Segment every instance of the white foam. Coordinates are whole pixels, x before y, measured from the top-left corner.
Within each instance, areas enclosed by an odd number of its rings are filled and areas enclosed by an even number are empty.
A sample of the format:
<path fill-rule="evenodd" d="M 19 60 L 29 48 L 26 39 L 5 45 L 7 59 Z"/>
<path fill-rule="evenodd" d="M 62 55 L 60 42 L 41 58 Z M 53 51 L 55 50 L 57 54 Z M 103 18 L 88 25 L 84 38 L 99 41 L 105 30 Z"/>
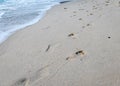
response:
<path fill-rule="evenodd" d="M 39 13 L 41 14 L 34 19 L 26 24 L 21 25 L 17 25 L 13 27 L 10 27 L 15 29 L 11 29 L 7 31 L 3 32 L 1 30 L 0 35 L 0 43 L 4 42 L 9 36 L 18 30 L 21 29 L 25 28 L 25 27 L 36 23 L 43 17 L 47 10 L 48 10 L 53 6 L 57 4 L 60 4 L 56 2 L 57 3 L 53 3 L 50 5 L 45 6 L 44 9 L 41 9 L 42 12 Z M 4 13 L 1 14 L 1 15 L 2 16 Z M 19 28 L 18 29 L 18 27 L 19 27 Z"/>
<path fill-rule="evenodd" d="M 56 2 L 58 1 L 54 2 L 55 0 L 40 0 L 40 2 L 46 3 L 45 4 L 43 9 L 40 9 L 40 15 L 38 16 L 34 19 L 33 20 L 28 22 L 28 23 L 22 25 L 18 25 L 10 26 L 8 27 L 13 29 L 10 29 L 4 32 L 2 31 L 0 31 L 0 43 L 4 42 L 9 36 L 18 30 L 23 29 L 25 27 L 36 23 L 43 17 L 47 10 L 48 10 L 53 6 L 60 3 Z M 27 1 L 27 3 L 29 3 L 34 2 L 39 0 L 6 0 L 8 2 L 12 2 L 16 3 L 14 1 L 16 1 L 17 4 L 19 1 L 19 3 L 23 3 Z M 3 5 L 1 9 L 0 7 L 1 10 L 3 8 L 4 10 L 4 6 L 6 10 L 7 8 L 8 7 L 9 10 L 13 10 L 16 8 L 12 7 L 11 6 L 12 9 L 9 8 L 9 6 L 7 6 Z M 2 17 L 3 16 L 5 12 L 4 11 L 0 13 L 0 17 Z M 52 2 L 50 1 L 54 1 Z"/>
<path fill-rule="evenodd" d="M 2 16 L 3 16 L 5 12 L 0 12 L 0 18 L 2 18 Z"/>
<path fill-rule="evenodd" d="M 0 42 L 1 44 L 4 40 L 5 42 L 5 40 L 8 36 L 8 33 L 4 32 L 1 32 L 0 30 Z"/>

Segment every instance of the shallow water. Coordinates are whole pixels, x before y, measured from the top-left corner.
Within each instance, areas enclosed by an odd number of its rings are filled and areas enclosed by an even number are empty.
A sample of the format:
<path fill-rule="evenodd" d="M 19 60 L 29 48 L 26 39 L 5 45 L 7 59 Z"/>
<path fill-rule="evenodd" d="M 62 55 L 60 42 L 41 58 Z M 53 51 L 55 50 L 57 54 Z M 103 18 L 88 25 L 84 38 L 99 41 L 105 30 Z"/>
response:
<path fill-rule="evenodd" d="M 0 43 L 2 42 L 9 36 L 14 32 L 19 29 L 23 28 L 27 26 L 35 23 L 41 19 L 47 10 L 51 8 L 53 6 L 57 4 L 59 4 L 60 1 L 64 1 L 62 0 L 0 0 Z"/>

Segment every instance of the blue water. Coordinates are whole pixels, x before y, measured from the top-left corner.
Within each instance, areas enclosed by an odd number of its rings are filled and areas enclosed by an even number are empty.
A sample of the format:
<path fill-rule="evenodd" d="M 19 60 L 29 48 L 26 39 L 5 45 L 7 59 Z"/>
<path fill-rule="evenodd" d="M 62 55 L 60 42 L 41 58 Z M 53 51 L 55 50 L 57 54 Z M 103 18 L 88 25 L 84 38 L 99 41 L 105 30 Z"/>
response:
<path fill-rule="evenodd" d="M 17 30 L 27 26 L 35 23 L 41 19 L 47 10 L 51 8 L 53 6 L 57 4 L 59 4 L 60 1 L 63 1 L 61 0 L 0 0 L 0 43 L 7 39 L 8 37 L 9 36 L 14 32 Z"/>

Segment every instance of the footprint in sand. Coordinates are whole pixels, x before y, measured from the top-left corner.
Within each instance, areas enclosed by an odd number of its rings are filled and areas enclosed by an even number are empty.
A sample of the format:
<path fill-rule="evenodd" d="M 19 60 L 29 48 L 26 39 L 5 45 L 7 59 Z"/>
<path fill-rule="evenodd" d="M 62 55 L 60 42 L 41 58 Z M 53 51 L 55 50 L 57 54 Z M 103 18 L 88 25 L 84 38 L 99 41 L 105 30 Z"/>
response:
<path fill-rule="evenodd" d="M 49 77 L 49 66 L 51 65 L 47 65 L 41 68 L 32 75 L 29 77 L 29 84 L 32 84 L 33 85 L 43 79 L 47 77 L 48 75 Z"/>
<path fill-rule="evenodd" d="M 72 15 L 75 16 L 77 15 Z"/>
<path fill-rule="evenodd" d="M 63 9 L 68 9 L 66 7 Z"/>
<path fill-rule="evenodd" d="M 25 78 L 23 78 L 17 81 L 12 85 L 10 86 L 28 86 L 27 83 L 29 81 Z"/>
<path fill-rule="evenodd" d="M 61 45 L 58 43 L 56 44 L 49 44 L 45 50 L 45 52 L 51 52 L 51 53 L 55 51 L 55 49 L 59 47 Z"/>
<path fill-rule="evenodd" d="M 120 8 L 120 0 L 118 3 L 118 4 Z"/>
<path fill-rule="evenodd" d="M 93 15 L 93 13 L 90 13 L 90 15 Z"/>
<path fill-rule="evenodd" d="M 87 27 L 92 26 L 89 22 L 88 24 L 86 24 Z"/>
<path fill-rule="evenodd" d="M 68 37 L 70 37 L 74 39 L 78 38 L 78 34 L 76 33 L 77 34 L 73 33 L 68 34 Z"/>
<path fill-rule="evenodd" d="M 45 51 L 48 52 L 51 46 L 50 43 Z"/>
<path fill-rule="evenodd" d="M 83 29 L 92 25 L 89 23 L 84 26 L 82 26 Z"/>
<path fill-rule="evenodd" d="M 82 26 L 83 30 L 85 27 L 86 26 Z"/>
<path fill-rule="evenodd" d="M 111 1 L 105 1 L 106 5 L 105 3 L 105 6 L 108 6 L 110 2 Z"/>
<path fill-rule="evenodd" d="M 105 1 L 105 3 L 110 3 L 110 1 Z"/>
<path fill-rule="evenodd" d="M 78 9 L 81 10 L 86 10 L 84 9 Z"/>
<path fill-rule="evenodd" d="M 110 37 L 109 35 L 108 39 L 112 38 Z"/>
<path fill-rule="evenodd" d="M 23 78 L 17 81 L 12 85 L 10 86 L 34 86 L 34 84 L 35 84 L 41 80 L 42 79 L 43 79 L 49 75 L 49 68 L 47 68 L 51 65 L 48 65 L 44 66 L 44 67 L 39 69 L 39 70 L 34 73 L 32 73 L 34 74 L 26 78 Z"/>
<path fill-rule="evenodd" d="M 90 24 L 85 25 L 88 26 L 90 26 Z"/>
<path fill-rule="evenodd" d="M 75 11 L 73 11 L 73 13 L 78 13 Z"/>
<path fill-rule="evenodd" d="M 82 50 L 78 50 L 80 51 L 77 51 L 73 54 L 66 58 L 66 60 L 69 60 L 70 61 L 77 58 L 78 56 L 82 57 L 85 56 L 85 52 Z M 83 58 L 81 58 L 81 59 L 82 59 Z"/>
<path fill-rule="evenodd" d="M 82 20 L 82 18 L 77 19 L 80 20 Z"/>
<path fill-rule="evenodd" d="M 96 5 L 95 7 L 94 5 L 92 9 L 93 10 L 97 9 Z"/>

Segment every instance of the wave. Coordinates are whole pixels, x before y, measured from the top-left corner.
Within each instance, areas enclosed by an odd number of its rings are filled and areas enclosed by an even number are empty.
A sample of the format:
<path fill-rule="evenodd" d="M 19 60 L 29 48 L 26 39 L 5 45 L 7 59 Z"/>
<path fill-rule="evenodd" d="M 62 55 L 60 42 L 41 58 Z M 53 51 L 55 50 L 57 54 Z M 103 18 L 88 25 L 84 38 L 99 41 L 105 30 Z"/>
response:
<path fill-rule="evenodd" d="M 2 14 L 3 16 L 5 12 L 0 12 L 0 18 L 2 18 Z"/>
<path fill-rule="evenodd" d="M 30 25 L 35 23 L 37 22 L 44 16 L 45 12 L 53 6 L 57 4 L 60 4 L 58 3 L 62 0 L 0 0 L 1 4 L 0 2 L 0 43 L 1 43 L 12 34 L 16 31 Z"/>

